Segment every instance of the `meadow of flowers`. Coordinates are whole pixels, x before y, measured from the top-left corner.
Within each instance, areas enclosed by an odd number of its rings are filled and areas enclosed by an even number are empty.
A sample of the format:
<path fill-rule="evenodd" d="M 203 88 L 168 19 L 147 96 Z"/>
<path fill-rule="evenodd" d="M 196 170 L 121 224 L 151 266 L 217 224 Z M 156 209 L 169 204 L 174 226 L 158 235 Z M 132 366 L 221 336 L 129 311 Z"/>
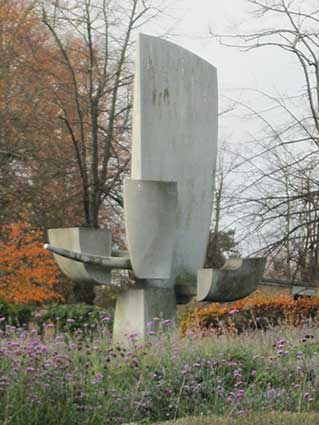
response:
<path fill-rule="evenodd" d="M 319 412 L 319 330 L 310 326 L 294 328 L 283 326 L 262 331 L 253 331 L 236 335 L 230 334 L 203 336 L 193 333 L 181 339 L 177 330 L 166 330 L 174 325 L 167 321 L 161 323 L 161 335 L 154 338 L 151 323 L 149 341 L 140 344 L 136 335 L 129 335 L 126 348 L 112 346 L 108 323 L 108 318 L 105 314 L 94 334 L 88 334 L 84 325 L 74 330 L 45 336 L 34 331 L 9 325 L 4 317 L 0 318 L 0 424 L 99 424 L 152 423 L 186 417 L 201 417 L 218 415 L 229 418 L 244 418 L 252 412 L 274 411 L 303 413 L 310 412 Z"/>

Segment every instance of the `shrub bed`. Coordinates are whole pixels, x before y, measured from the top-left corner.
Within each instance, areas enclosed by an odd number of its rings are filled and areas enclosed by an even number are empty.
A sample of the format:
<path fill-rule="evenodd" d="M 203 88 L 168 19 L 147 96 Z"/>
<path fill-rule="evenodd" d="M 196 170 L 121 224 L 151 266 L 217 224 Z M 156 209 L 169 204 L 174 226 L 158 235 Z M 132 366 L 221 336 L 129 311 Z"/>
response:
<path fill-rule="evenodd" d="M 40 333 L 49 328 L 54 329 L 54 333 L 58 333 L 64 331 L 73 333 L 81 328 L 84 334 L 93 334 L 101 324 L 108 327 L 111 331 L 113 320 L 113 310 L 111 307 L 107 313 L 103 308 L 90 305 L 80 304 L 61 304 L 44 306 L 42 309 L 34 305 L 10 303 L 0 299 L 0 327 L 4 328 L 5 323 L 17 327 L 36 327 Z"/>
<path fill-rule="evenodd" d="M 311 323 L 317 323 L 319 318 L 319 297 L 314 297 L 300 298 L 294 301 L 291 297 L 285 296 L 279 296 L 273 297 L 262 295 L 257 292 L 251 296 L 235 303 L 224 304 L 224 305 L 213 303 L 203 307 L 194 305 L 193 310 L 182 315 L 181 324 L 181 329 L 184 336 L 188 332 L 194 332 L 214 333 L 221 334 L 225 332 L 241 333 L 248 330 L 254 330 L 259 329 L 266 330 L 279 325 L 299 326 Z"/>
<path fill-rule="evenodd" d="M 28 323 L 31 320 L 34 309 L 35 308 L 31 306 L 26 304 L 18 304 L 10 303 L 0 298 L 0 322 L 4 322 L 4 318 L 8 324 L 16 326 L 21 326 Z"/>
<path fill-rule="evenodd" d="M 106 326 L 111 330 L 113 322 L 113 312 L 111 309 L 107 312 L 103 309 L 95 306 L 83 304 L 63 305 L 57 305 L 49 306 L 45 309 L 36 311 L 33 319 L 35 324 L 42 330 L 53 325 L 57 334 L 64 331 L 73 333 L 81 329 L 81 332 L 86 335 L 94 333 L 101 325 Z"/>

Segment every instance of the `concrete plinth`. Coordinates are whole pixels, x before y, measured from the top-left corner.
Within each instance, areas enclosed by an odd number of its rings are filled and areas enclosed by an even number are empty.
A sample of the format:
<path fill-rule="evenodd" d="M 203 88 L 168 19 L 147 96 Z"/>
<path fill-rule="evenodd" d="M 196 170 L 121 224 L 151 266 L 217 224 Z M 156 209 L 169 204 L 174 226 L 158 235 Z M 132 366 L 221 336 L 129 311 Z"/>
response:
<path fill-rule="evenodd" d="M 161 321 L 169 319 L 175 322 L 177 317 L 175 293 L 174 288 L 160 288 L 148 287 L 144 289 L 131 289 L 119 295 L 117 299 L 114 321 L 113 334 L 113 341 L 115 344 L 128 345 L 130 342 L 130 336 L 134 336 L 142 340 L 148 335 L 149 328 L 148 323 L 154 321 L 155 325 Z"/>

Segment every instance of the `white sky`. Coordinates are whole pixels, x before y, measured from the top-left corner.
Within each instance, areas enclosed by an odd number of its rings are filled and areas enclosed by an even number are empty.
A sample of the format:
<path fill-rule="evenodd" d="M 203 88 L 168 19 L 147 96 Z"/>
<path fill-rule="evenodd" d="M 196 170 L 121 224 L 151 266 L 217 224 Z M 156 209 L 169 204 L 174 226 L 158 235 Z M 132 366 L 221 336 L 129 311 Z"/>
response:
<path fill-rule="evenodd" d="M 297 83 L 299 74 L 291 57 L 283 52 L 273 48 L 265 48 L 245 53 L 239 51 L 239 49 L 229 48 L 219 45 L 217 41 L 209 37 L 209 28 L 218 33 L 226 33 L 239 32 L 242 25 L 248 28 L 261 28 L 262 23 L 251 12 L 252 8 L 246 0 L 169 0 L 170 9 L 168 13 L 175 17 L 175 23 L 170 29 L 170 39 L 197 54 L 210 62 L 217 67 L 219 79 L 219 91 L 220 97 L 227 96 L 239 96 L 238 90 L 245 88 L 251 88 L 263 91 L 282 94 L 294 91 L 299 88 Z M 151 34 L 157 34 L 159 29 L 152 24 L 146 31 Z M 171 20 L 168 25 L 173 25 Z"/>
<path fill-rule="evenodd" d="M 214 0 L 182 0 L 181 2 L 185 7 L 185 14 L 180 26 L 182 34 L 189 34 L 190 39 L 184 35 L 180 40 L 181 44 L 207 59 L 218 67 L 221 90 L 232 88 L 244 88 L 248 87 L 261 89 L 283 90 L 290 89 L 293 83 L 295 73 L 291 56 L 273 48 L 265 48 L 246 53 L 241 52 L 237 49 L 228 48 L 220 45 L 211 38 L 204 39 L 196 38 L 196 34 L 207 35 L 209 28 L 218 33 L 229 33 L 239 31 L 241 27 L 252 28 L 260 28 L 263 23 L 252 14 L 252 8 L 246 0 L 223 0 L 222 2 Z M 193 32 L 195 37 L 191 39 Z"/>
<path fill-rule="evenodd" d="M 224 109 L 226 97 L 240 100 L 246 103 L 246 99 L 251 95 L 247 89 L 257 90 L 276 96 L 294 94 L 300 90 L 303 82 L 300 72 L 292 56 L 277 48 L 263 48 L 244 53 L 238 49 L 222 46 L 209 35 L 209 27 L 214 32 L 220 34 L 240 33 L 243 26 L 250 31 L 264 29 L 265 22 L 252 14 L 252 8 L 247 0 L 168 0 L 173 9 L 171 13 L 176 18 L 175 24 L 170 30 L 170 40 L 188 49 L 202 57 L 217 67 L 219 84 L 220 111 Z M 250 149 L 249 144 L 245 146 L 245 140 L 250 139 L 250 134 L 256 134 L 259 125 L 252 120 L 245 120 L 236 116 L 236 111 L 221 117 L 219 124 L 220 139 L 230 143 L 232 149 L 244 152 L 245 148 Z M 160 35 L 160 29 L 152 25 L 144 31 L 153 35 Z M 263 100 L 258 98 L 256 105 L 262 109 Z M 277 23 L 270 22 L 270 26 Z M 283 119 L 278 115 L 277 119 Z"/>

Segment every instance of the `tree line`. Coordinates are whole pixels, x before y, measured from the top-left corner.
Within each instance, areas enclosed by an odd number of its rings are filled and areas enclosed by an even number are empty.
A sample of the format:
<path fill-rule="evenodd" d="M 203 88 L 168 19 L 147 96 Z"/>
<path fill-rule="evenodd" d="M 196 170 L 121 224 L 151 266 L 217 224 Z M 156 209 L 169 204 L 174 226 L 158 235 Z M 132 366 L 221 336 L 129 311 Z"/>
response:
<path fill-rule="evenodd" d="M 270 51 L 280 50 L 287 60 L 287 68 L 279 71 L 286 73 L 292 65 L 299 70 L 299 77 L 294 83 L 294 88 L 289 94 L 277 95 L 255 91 L 254 95 L 259 103 L 239 102 L 234 101 L 236 110 L 247 123 L 251 120 L 260 124 L 247 142 L 248 150 L 238 153 L 231 171 L 240 184 L 234 186 L 224 197 L 224 214 L 230 215 L 233 219 L 232 223 L 237 229 L 237 238 L 250 243 L 252 254 L 268 255 L 271 271 L 275 274 L 292 280 L 297 279 L 319 282 L 319 194 L 318 161 L 319 133 L 319 11 L 317 1 L 283 0 L 248 0 L 256 27 L 228 34 L 211 34 L 224 46 L 236 48 L 246 52 L 252 52 L 262 49 Z M 276 63 L 268 65 L 276 67 Z"/>
<path fill-rule="evenodd" d="M 16 299 L 17 287 L 22 284 L 24 274 L 27 283 L 35 289 L 41 285 L 37 276 L 42 276 L 42 290 L 54 281 L 51 271 L 53 266 L 46 256 L 42 254 L 42 265 L 34 258 L 39 245 L 29 245 L 34 254 L 27 255 L 21 249 L 29 232 L 42 242 L 44 233 L 50 227 L 90 226 L 96 227 L 108 225 L 112 230 L 115 241 L 119 246 L 123 244 L 122 207 L 122 182 L 129 169 L 130 155 L 132 88 L 132 54 L 135 32 L 150 20 L 155 20 L 163 11 L 163 0 L 0 0 L 0 227 L 0 243 L 7 254 L 2 256 L 0 262 L 0 295 L 7 294 L 7 299 Z M 27 268 L 36 269 L 36 273 L 28 279 Z M 20 259 L 18 268 L 13 253 Z M 10 257 L 16 266 L 10 265 Z M 49 278 L 44 278 L 46 270 Z"/>

